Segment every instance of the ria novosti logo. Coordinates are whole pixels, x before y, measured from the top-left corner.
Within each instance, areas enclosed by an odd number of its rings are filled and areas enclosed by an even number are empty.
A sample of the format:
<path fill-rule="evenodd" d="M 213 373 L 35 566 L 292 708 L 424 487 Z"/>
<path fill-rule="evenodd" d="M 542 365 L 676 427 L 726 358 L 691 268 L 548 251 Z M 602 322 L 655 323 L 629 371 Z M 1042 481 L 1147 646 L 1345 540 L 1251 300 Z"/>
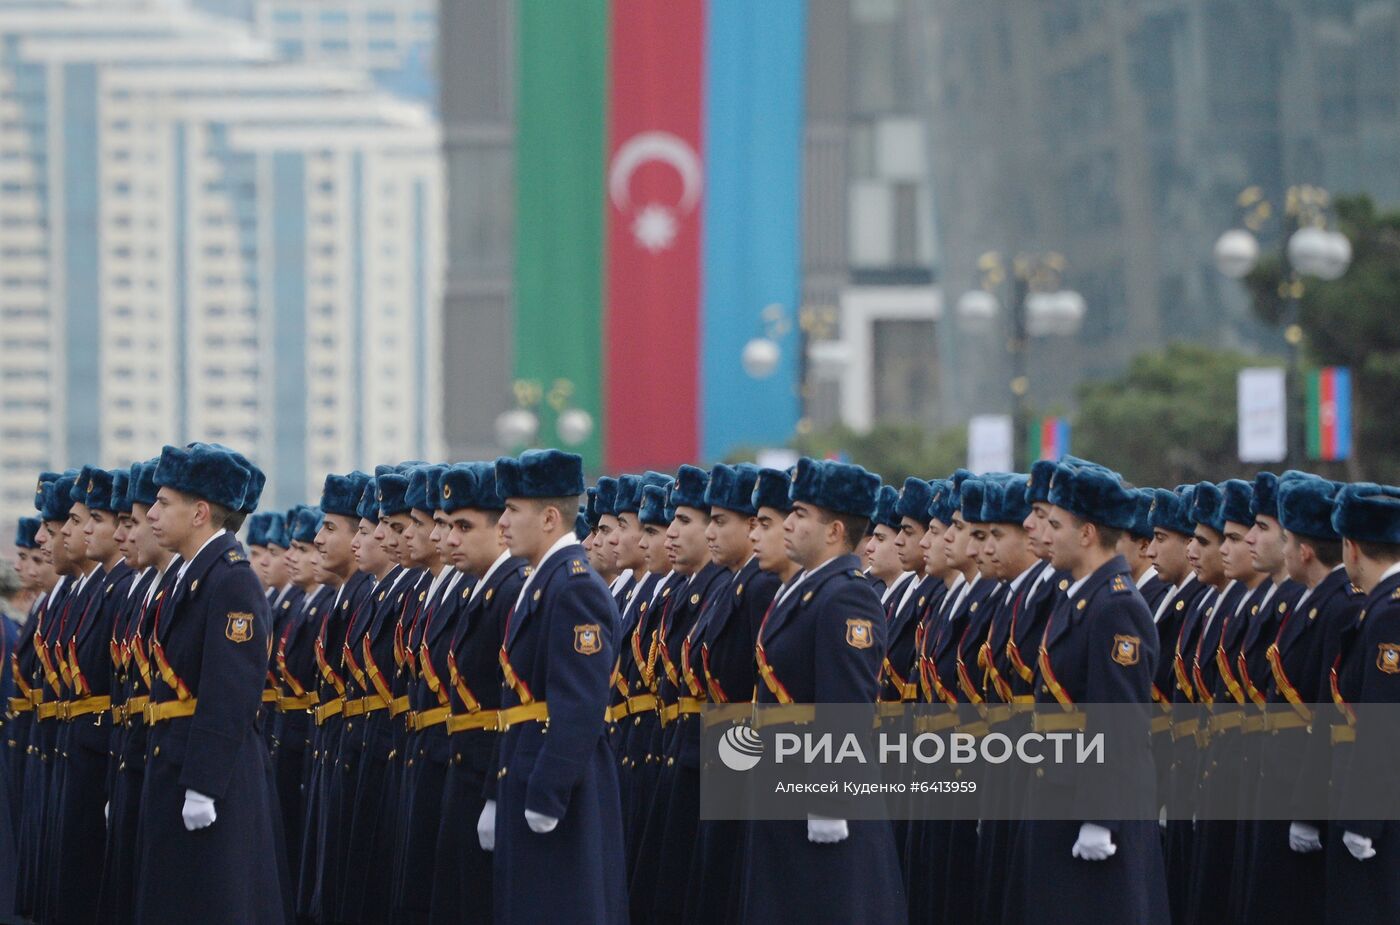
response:
<path fill-rule="evenodd" d="M 724 765 L 731 770 L 739 772 L 750 770 L 757 765 L 763 756 L 764 746 L 762 739 L 753 729 L 746 725 L 736 725 L 725 731 L 718 743 L 719 756 Z"/>

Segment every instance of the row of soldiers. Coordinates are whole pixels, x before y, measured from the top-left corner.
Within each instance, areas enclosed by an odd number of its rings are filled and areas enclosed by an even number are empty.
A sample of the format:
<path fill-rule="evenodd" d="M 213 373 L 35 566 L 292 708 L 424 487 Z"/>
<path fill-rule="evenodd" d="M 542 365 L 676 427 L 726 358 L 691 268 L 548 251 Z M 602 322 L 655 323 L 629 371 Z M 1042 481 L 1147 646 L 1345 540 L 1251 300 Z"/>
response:
<path fill-rule="evenodd" d="M 1384 759 L 1346 706 L 1400 698 L 1400 489 L 1335 483 L 1298 473 L 1156 490 L 1129 487 L 1116 472 L 1070 457 L 1014 474 L 907 480 L 899 491 L 857 466 L 804 459 L 789 473 L 743 465 L 605 477 L 585 491 L 580 458 L 553 450 L 449 467 L 410 463 L 327 477 L 318 506 L 256 515 L 262 473 L 233 450 L 198 443 L 124 470 L 44 474 L 36 497 L 41 517 L 19 531 L 44 591 L 14 652 L 10 766 L 19 912 L 43 922 L 744 922 L 779 920 L 978 923 L 1079 921 L 1092 908 L 1123 922 L 1387 921 L 1400 911 L 1400 854 L 1388 848 L 1389 822 L 1017 821 L 1015 807 L 1049 784 L 1029 775 L 978 821 L 844 819 L 839 803 L 801 823 L 699 819 L 702 728 L 768 704 L 869 703 L 947 707 L 930 726 L 983 732 L 1016 721 L 1015 704 L 1160 703 L 1281 705 L 1265 722 L 1158 722 L 1161 800 L 1208 785 L 1248 795 L 1251 781 L 1300 775 L 1262 743 L 1322 735 L 1333 752 L 1333 787 Z M 1257 735 L 1254 767 L 1222 769 L 1210 743 Z M 247 547 L 233 537 L 248 517 Z"/>

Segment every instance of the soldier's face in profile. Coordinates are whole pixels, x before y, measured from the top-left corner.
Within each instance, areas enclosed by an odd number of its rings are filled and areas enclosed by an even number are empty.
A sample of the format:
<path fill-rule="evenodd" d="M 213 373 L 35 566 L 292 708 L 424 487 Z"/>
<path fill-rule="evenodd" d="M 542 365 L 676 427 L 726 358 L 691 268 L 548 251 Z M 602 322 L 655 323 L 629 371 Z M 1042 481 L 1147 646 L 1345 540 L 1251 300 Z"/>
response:
<path fill-rule="evenodd" d="M 617 515 L 618 526 L 609 536 L 608 541 L 614 550 L 618 567 L 624 569 L 642 570 L 646 568 L 646 561 L 642 553 L 640 542 L 642 534 L 641 526 L 635 513 L 625 512 Z"/>
<path fill-rule="evenodd" d="M 69 575 L 73 568 L 73 563 L 68 555 L 61 536 L 62 523 L 58 521 L 44 521 L 37 538 L 43 549 L 49 553 L 57 574 Z"/>
<path fill-rule="evenodd" d="M 1295 534 L 1283 530 L 1282 556 L 1288 575 L 1293 580 L 1308 585 L 1307 562 L 1305 556 L 1303 544 Z"/>
<path fill-rule="evenodd" d="M 1031 555 L 1027 536 L 1024 530 L 1017 526 L 1009 524 L 994 524 L 989 527 L 987 543 L 984 548 L 984 559 L 989 562 L 997 579 L 1010 581 L 1018 576 L 1034 562 L 1035 557 Z"/>
<path fill-rule="evenodd" d="M 362 517 L 358 524 L 355 538 L 352 544 L 352 548 L 357 567 L 360 571 L 377 575 L 381 574 L 389 568 L 390 562 L 379 539 L 376 537 L 379 527 L 378 523 Z"/>
<path fill-rule="evenodd" d="M 148 517 L 149 507 L 138 503 L 132 505 L 131 525 L 128 531 L 128 545 L 134 548 L 138 567 L 144 568 L 156 564 L 160 548 L 153 533 Z"/>
<path fill-rule="evenodd" d="M 752 555 L 753 549 L 749 536 L 753 519 L 734 511 L 722 508 L 714 508 L 705 532 L 707 547 L 712 560 L 723 567 L 731 569 L 739 568 Z"/>
<path fill-rule="evenodd" d="M 1259 573 L 1254 569 L 1249 547 L 1246 540 L 1250 528 L 1246 525 L 1228 521 L 1221 545 L 1221 563 L 1226 578 L 1234 580 L 1249 581 Z"/>
<path fill-rule="evenodd" d="M 795 502 L 793 509 L 784 522 L 784 540 L 787 556 L 804 568 L 813 568 L 821 564 L 826 559 L 829 546 L 829 533 L 835 521 L 828 519 L 823 523 L 824 514 L 819 509 L 803 502 Z"/>
<path fill-rule="evenodd" d="M 307 561 L 307 544 L 294 540 L 288 550 L 286 556 L 287 564 L 292 580 L 299 585 L 306 587 L 311 583 L 312 574 Z"/>
<path fill-rule="evenodd" d="M 1049 510 L 1042 536 L 1049 546 L 1052 566 L 1057 569 L 1072 571 L 1080 562 L 1087 542 L 1083 523 L 1070 512 L 1052 505 Z"/>
<path fill-rule="evenodd" d="M 114 538 L 119 552 L 130 567 L 135 568 L 140 568 L 137 550 L 131 539 L 131 533 L 133 526 L 133 517 L 129 514 L 117 515 L 117 523 Z"/>
<path fill-rule="evenodd" d="M 898 577 L 901 571 L 908 570 L 903 568 L 903 559 L 896 547 L 896 533 L 889 526 L 877 525 L 867 544 L 870 550 L 871 570 L 876 576 L 888 582 Z M 923 549 L 916 544 L 920 557 L 921 571 L 923 564 Z"/>
<path fill-rule="evenodd" d="M 548 548 L 544 541 L 548 511 L 554 510 L 535 500 L 512 498 L 507 500 L 505 511 L 501 516 L 501 523 L 505 539 L 513 556 L 520 556 L 537 565 Z"/>
<path fill-rule="evenodd" d="M 57 574 L 53 565 L 52 558 L 44 549 L 29 550 L 29 566 L 34 590 L 46 591 L 52 587 L 56 580 Z"/>
<path fill-rule="evenodd" d="M 84 552 L 91 561 L 105 562 L 117 553 L 116 530 L 116 516 L 110 512 L 91 510 L 83 529 Z"/>
<path fill-rule="evenodd" d="M 601 574 L 611 573 L 615 568 L 615 560 L 606 542 L 595 528 L 582 542 L 586 552 L 590 565 Z"/>
<path fill-rule="evenodd" d="M 1225 577 L 1221 554 L 1221 535 L 1212 529 L 1198 525 L 1194 534 L 1187 546 L 1187 554 L 1198 579 L 1209 585 L 1218 586 L 1223 583 Z"/>
<path fill-rule="evenodd" d="M 85 535 L 85 530 L 89 516 L 89 512 L 85 504 L 80 502 L 73 505 L 70 514 L 61 531 L 61 537 L 69 559 L 75 563 L 80 563 L 87 559 Z"/>
<path fill-rule="evenodd" d="M 668 535 L 671 539 L 672 547 L 677 569 L 686 574 L 692 574 L 699 571 L 711 558 L 706 536 L 709 518 L 703 510 L 687 506 L 681 506 L 677 511 Z"/>
<path fill-rule="evenodd" d="M 33 575 L 29 550 L 21 548 L 16 550 L 15 570 L 21 581 L 21 589 L 25 591 L 33 590 Z"/>
<path fill-rule="evenodd" d="M 451 562 L 457 569 L 482 577 L 498 557 L 501 551 L 499 520 L 482 511 L 469 509 L 463 509 L 453 513 L 448 541 L 451 552 Z"/>
<path fill-rule="evenodd" d="M 924 535 L 919 542 L 919 547 L 922 553 L 924 561 L 924 569 L 927 575 L 942 576 L 949 572 L 949 567 L 943 539 L 948 527 L 939 520 L 931 519 Z"/>
<path fill-rule="evenodd" d="M 249 553 L 249 561 L 256 577 L 263 586 L 267 588 L 266 565 L 268 558 L 268 553 L 266 547 L 257 545 L 250 545 L 248 549 Z"/>
<path fill-rule="evenodd" d="M 337 576 L 348 577 L 354 567 L 353 544 L 355 526 L 351 519 L 342 515 L 327 514 L 317 535 L 316 542 L 321 566 L 326 572 Z"/>
<path fill-rule="evenodd" d="M 960 513 L 954 512 L 951 522 L 943 536 L 945 559 L 948 567 L 960 572 L 967 572 L 973 562 L 968 556 L 969 538 L 967 524 Z"/>
<path fill-rule="evenodd" d="M 1033 502 L 1031 511 L 1023 521 L 1022 525 L 1032 552 L 1039 558 L 1047 558 L 1049 553 L 1047 544 L 1043 540 L 1042 533 L 1048 512 L 1048 506 L 1042 502 Z"/>
<path fill-rule="evenodd" d="M 784 536 L 785 515 L 776 509 L 769 507 L 763 507 L 758 509 L 750 536 L 761 569 L 774 572 L 781 572 L 790 562 L 785 549 Z"/>
<path fill-rule="evenodd" d="M 990 561 L 986 558 L 987 544 L 989 534 L 985 525 L 969 525 L 967 552 L 968 558 L 976 564 L 980 573 L 985 577 L 994 578 L 994 570 Z"/>
<path fill-rule="evenodd" d="M 1186 555 L 1186 542 L 1184 537 L 1171 531 L 1158 528 L 1154 530 L 1154 537 L 1148 547 L 1147 556 L 1154 564 L 1160 577 L 1173 584 L 1179 584 L 1187 575 L 1190 570 L 1190 565 Z"/>
<path fill-rule="evenodd" d="M 624 567 L 618 564 L 618 547 L 614 539 L 620 528 L 618 517 L 611 514 L 604 514 L 600 516 L 594 541 L 594 551 L 599 562 L 608 570 L 619 570 Z"/>
<path fill-rule="evenodd" d="M 411 562 L 415 565 L 422 566 L 430 562 L 436 557 L 437 549 L 433 539 L 433 520 L 430 512 L 414 509 L 409 514 L 409 523 L 402 535 L 403 546 L 406 550 Z"/>
<path fill-rule="evenodd" d="M 670 564 L 665 549 L 665 530 L 661 526 L 650 524 L 642 527 L 639 539 L 639 548 L 647 571 L 663 573 L 670 571 Z"/>
<path fill-rule="evenodd" d="M 927 529 L 925 524 L 907 516 L 902 518 L 898 532 L 894 543 L 902 570 L 920 573 L 925 570 L 925 560 L 921 543 Z"/>
<path fill-rule="evenodd" d="M 381 541 L 388 555 L 404 567 L 409 567 L 410 561 L 403 535 L 410 523 L 408 515 L 404 513 L 400 513 L 381 518 L 379 531 L 381 535 Z"/>
<path fill-rule="evenodd" d="M 156 540 L 162 548 L 173 551 L 177 550 L 194 531 L 200 515 L 199 503 L 193 498 L 170 488 L 162 487 L 158 491 L 155 503 L 149 509 L 147 517 Z"/>
<path fill-rule="evenodd" d="M 1272 574 L 1284 567 L 1283 548 L 1284 543 L 1282 527 L 1277 519 L 1264 515 L 1259 515 L 1246 537 L 1246 542 L 1250 549 L 1251 562 L 1255 570 Z"/>
<path fill-rule="evenodd" d="M 280 546 L 270 543 L 266 550 L 266 560 L 265 565 L 267 586 L 277 588 L 285 586 L 290 580 L 286 562 L 286 551 Z"/>

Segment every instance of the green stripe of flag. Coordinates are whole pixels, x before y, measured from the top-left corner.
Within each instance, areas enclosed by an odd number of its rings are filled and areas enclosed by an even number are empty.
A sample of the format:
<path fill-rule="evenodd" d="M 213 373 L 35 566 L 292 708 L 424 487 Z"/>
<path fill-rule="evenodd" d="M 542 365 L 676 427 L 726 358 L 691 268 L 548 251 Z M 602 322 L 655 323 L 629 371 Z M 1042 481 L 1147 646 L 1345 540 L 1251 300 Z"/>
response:
<path fill-rule="evenodd" d="M 599 466 L 601 429 L 602 277 L 604 236 L 605 86 L 608 0 L 519 0 L 516 153 L 515 371 L 517 379 L 537 381 L 547 395 L 560 379 L 573 387 L 568 406 L 585 409 L 594 417 L 594 428 L 589 440 L 571 449 L 582 453 L 590 469 Z M 555 412 L 546 400 L 536 409 L 542 420 L 539 444 L 559 445 L 554 429 Z"/>
<path fill-rule="evenodd" d="M 1320 459 L 1322 454 L 1320 400 L 1320 372 L 1312 371 L 1307 374 L 1306 397 L 1306 451 L 1309 459 Z"/>

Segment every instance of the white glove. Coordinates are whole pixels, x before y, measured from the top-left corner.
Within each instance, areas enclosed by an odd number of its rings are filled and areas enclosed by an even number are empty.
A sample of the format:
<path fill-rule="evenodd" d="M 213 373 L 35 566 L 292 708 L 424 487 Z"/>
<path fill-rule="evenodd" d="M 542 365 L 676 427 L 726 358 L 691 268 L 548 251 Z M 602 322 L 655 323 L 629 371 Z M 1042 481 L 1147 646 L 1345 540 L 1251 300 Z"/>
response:
<path fill-rule="evenodd" d="M 1372 844 L 1372 839 L 1348 831 L 1343 834 L 1343 843 L 1354 858 L 1359 861 L 1363 861 L 1375 857 L 1377 853 Z"/>
<path fill-rule="evenodd" d="M 185 792 L 185 801 L 182 812 L 183 820 L 187 831 L 194 831 L 206 828 L 214 823 L 217 817 L 214 799 L 188 788 Z"/>
<path fill-rule="evenodd" d="M 844 841 L 849 837 L 849 833 L 847 821 L 843 819 L 834 819 L 822 816 L 808 815 L 808 838 L 811 843 L 818 844 L 834 844 Z"/>
<path fill-rule="evenodd" d="M 1314 852 L 1322 850 L 1322 846 L 1319 829 L 1309 824 L 1297 822 L 1291 822 L 1289 829 L 1289 845 L 1292 851 L 1302 854 Z"/>
<path fill-rule="evenodd" d="M 1072 857 L 1090 861 L 1103 861 L 1113 856 L 1117 850 L 1111 839 L 1111 832 L 1104 827 L 1087 822 L 1082 824 L 1075 844 L 1072 849 Z"/>
<path fill-rule="evenodd" d="M 493 851 L 495 842 L 496 806 L 496 800 L 487 800 L 479 817 L 476 830 L 481 848 L 485 851 Z"/>
<path fill-rule="evenodd" d="M 553 831 L 559 823 L 559 819 L 525 809 L 525 818 L 532 832 L 539 834 L 546 834 Z"/>

